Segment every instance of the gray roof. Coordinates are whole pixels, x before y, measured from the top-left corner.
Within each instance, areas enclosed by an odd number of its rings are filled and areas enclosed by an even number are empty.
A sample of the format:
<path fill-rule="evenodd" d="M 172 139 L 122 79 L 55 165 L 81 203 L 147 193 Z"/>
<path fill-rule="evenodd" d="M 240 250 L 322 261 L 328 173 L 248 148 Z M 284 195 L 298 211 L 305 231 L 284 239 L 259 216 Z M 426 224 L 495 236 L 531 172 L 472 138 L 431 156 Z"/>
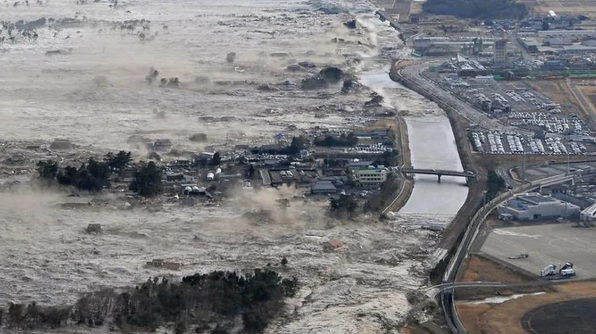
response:
<path fill-rule="evenodd" d="M 319 181 L 312 185 L 311 188 L 312 191 L 322 191 L 320 192 L 327 191 L 333 191 L 333 192 L 337 190 L 336 188 L 331 181 Z"/>

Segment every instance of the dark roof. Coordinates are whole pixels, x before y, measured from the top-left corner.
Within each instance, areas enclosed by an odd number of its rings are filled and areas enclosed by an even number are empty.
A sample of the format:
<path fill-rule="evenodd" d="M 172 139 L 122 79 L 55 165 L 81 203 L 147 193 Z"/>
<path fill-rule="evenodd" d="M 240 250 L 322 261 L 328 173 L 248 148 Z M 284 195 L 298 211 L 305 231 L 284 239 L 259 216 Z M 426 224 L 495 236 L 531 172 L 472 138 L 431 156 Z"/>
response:
<path fill-rule="evenodd" d="M 337 189 L 333 184 L 331 181 L 319 181 L 317 182 L 311 186 L 311 190 L 313 191 L 324 192 L 326 191 L 335 192 Z"/>

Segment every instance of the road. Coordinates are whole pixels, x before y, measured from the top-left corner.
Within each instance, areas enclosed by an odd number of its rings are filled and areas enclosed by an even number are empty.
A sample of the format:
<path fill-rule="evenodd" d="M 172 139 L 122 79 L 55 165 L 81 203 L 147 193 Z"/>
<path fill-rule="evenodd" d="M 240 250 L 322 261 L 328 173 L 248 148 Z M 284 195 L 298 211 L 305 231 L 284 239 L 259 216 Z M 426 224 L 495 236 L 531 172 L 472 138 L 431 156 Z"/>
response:
<path fill-rule="evenodd" d="M 523 185 L 500 195 L 485 205 L 475 214 L 467 228 L 462 240 L 460 243 L 454 256 L 450 259 L 443 277 L 443 284 L 455 283 L 455 279 L 463 261 L 467 256 L 471 246 L 479 233 L 481 225 L 491 211 L 499 205 L 513 196 L 518 193 L 527 192 L 538 188 L 543 185 L 551 185 L 568 181 L 571 176 L 563 174 L 550 177 Z M 452 332 L 456 334 L 468 333 L 459 319 L 455 307 L 455 301 L 452 289 L 447 289 L 440 292 L 440 299 L 446 320 Z"/>
<path fill-rule="evenodd" d="M 471 122 L 480 126 L 486 129 L 506 131 L 516 132 L 520 133 L 519 129 L 501 124 L 498 120 L 491 118 L 485 113 L 477 109 L 468 103 L 455 96 L 450 92 L 440 87 L 436 84 L 422 75 L 423 71 L 428 68 L 429 63 L 424 63 L 405 67 L 398 72 L 406 79 L 423 88 L 438 99 L 455 108 L 460 114 Z"/>

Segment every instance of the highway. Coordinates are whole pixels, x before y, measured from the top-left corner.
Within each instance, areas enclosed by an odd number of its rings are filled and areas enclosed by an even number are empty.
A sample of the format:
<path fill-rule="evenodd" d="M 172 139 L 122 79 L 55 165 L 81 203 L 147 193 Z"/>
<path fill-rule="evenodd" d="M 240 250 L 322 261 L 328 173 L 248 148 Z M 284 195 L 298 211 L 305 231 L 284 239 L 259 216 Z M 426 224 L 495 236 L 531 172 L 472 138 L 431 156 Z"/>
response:
<path fill-rule="evenodd" d="M 443 277 L 443 285 L 455 284 L 455 279 L 463 261 L 466 258 L 470 248 L 479 233 L 482 222 L 484 222 L 488 214 L 496 207 L 516 194 L 530 191 L 544 186 L 567 182 L 574 177 L 562 174 L 525 184 L 514 189 L 501 194 L 481 208 L 474 216 L 468 226 L 461 242 L 460 243 L 454 256 L 451 258 Z M 453 289 L 445 289 L 440 292 L 440 300 L 445 316 L 448 325 L 451 331 L 456 334 L 468 333 L 459 319 L 455 307 L 455 301 L 453 293 Z"/>
<path fill-rule="evenodd" d="M 398 72 L 403 78 L 421 87 L 432 95 L 437 99 L 455 108 L 460 114 L 471 122 L 480 126 L 486 129 L 516 132 L 520 133 L 519 129 L 501 124 L 498 120 L 491 118 L 485 113 L 475 108 L 467 102 L 464 101 L 455 96 L 450 92 L 440 87 L 433 82 L 422 75 L 423 71 L 428 68 L 429 63 L 424 63 L 405 67 Z"/>

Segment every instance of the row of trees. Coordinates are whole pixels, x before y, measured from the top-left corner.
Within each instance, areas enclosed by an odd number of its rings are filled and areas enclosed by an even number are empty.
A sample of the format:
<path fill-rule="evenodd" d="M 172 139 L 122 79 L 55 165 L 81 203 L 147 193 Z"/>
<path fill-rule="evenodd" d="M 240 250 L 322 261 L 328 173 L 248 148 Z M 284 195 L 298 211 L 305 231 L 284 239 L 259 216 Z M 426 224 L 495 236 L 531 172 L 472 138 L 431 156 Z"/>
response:
<path fill-rule="evenodd" d="M 99 192 L 106 188 L 110 187 L 110 180 L 113 175 L 121 175 L 127 167 L 129 167 L 132 161 L 131 152 L 120 151 L 117 154 L 109 153 L 101 160 L 90 158 L 78 168 L 70 165 L 63 168 L 59 167 L 57 162 L 53 160 L 39 161 L 36 166 L 40 178 L 50 185 L 56 183 L 62 186 L 72 187 L 80 191 Z M 162 186 L 162 170 L 153 162 L 143 163 L 136 168 L 134 176 L 134 180 L 130 185 L 130 189 L 145 197 L 149 197 L 157 195 L 161 192 Z"/>
<path fill-rule="evenodd" d="M 73 306 L 63 307 L 41 307 L 35 304 L 11 304 L 4 321 L 3 312 L 0 308 L 0 329 L 3 323 L 8 328 L 20 330 L 57 328 L 71 324 L 93 326 L 100 326 L 109 322 L 116 326 L 124 332 L 135 330 L 154 331 L 163 324 L 175 324 L 176 333 L 185 333 L 190 326 L 200 330 L 210 329 L 209 324 L 217 323 L 216 331 L 227 334 L 227 329 L 237 324 L 238 315 L 242 317 L 243 333 L 261 333 L 271 320 L 281 312 L 285 298 L 294 296 L 298 288 L 297 279 L 283 279 L 277 272 L 267 269 L 257 269 L 251 274 L 240 276 L 233 272 L 214 271 L 208 274 L 196 274 L 182 278 L 182 282 L 173 282 L 166 278 L 153 278 L 135 288 L 119 293 L 110 288 L 84 295 Z"/>
<path fill-rule="evenodd" d="M 358 144 L 358 138 L 352 133 L 347 134 L 343 133 L 339 137 L 331 135 L 323 136 L 316 137 L 314 141 L 314 145 L 318 146 L 337 147 L 350 147 L 354 146 Z"/>

